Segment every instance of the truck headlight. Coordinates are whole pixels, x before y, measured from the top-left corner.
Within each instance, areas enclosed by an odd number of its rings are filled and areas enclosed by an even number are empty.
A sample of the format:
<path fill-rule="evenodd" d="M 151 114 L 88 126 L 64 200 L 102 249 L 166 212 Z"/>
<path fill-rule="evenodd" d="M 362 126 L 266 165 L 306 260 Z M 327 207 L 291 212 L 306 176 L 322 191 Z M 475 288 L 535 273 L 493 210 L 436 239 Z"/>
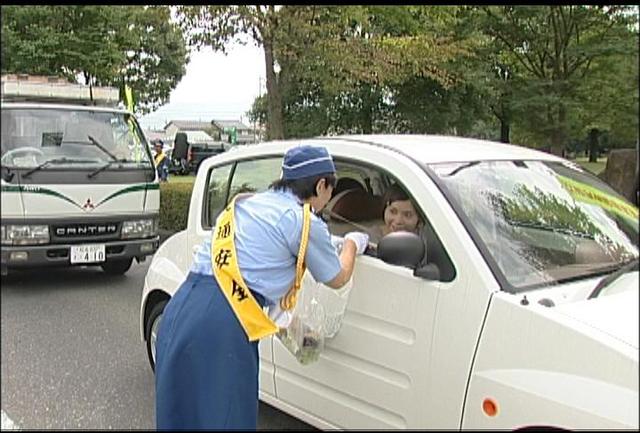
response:
<path fill-rule="evenodd" d="M 121 232 L 121 236 L 123 239 L 132 238 L 141 238 L 150 237 L 155 235 L 157 231 L 157 223 L 156 219 L 143 219 L 139 220 L 124 221 Z"/>
<path fill-rule="evenodd" d="M 1 237 L 3 245 L 27 245 L 44 244 L 49 243 L 50 239 L 49 233 L 49 229 L 47 225 L 3 225 L 2 230 Z"/>

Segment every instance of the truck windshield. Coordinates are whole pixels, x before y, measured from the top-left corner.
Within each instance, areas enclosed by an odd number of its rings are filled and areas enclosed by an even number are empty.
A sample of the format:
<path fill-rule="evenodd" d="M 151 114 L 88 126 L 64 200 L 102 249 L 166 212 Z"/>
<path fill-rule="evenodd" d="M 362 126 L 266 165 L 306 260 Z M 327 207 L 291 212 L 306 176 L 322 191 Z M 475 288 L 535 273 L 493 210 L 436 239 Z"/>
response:
<path fill-rule="evenodd" d="M 475 161 L 471 163 L 451 163 L 430 165 L 445 186 L 445 192 L 451 201 L 456 203 L 465 224 L 471 225 L 494 262 L 508 284 L 507 290 L 516 292 L 589 277 L 609 272 L 638 257 L 638 208 L 631 204 L 596 177 L 569 163 L 534 161 Z"/>
<path fill-rule="evenodd" d="M 113 165 L 114 170 L 120 167 L 132 168 L 139 165 L 149 168 L 151 161 L 146 141 L 133 117 L 126 113 L 93 110 L 89 109 L 41 108 L 15 108 L 3 107 L 1 122 L 1 161 L 3 166 L 15 168 L 30 168 L 39 167 L 43 170 L 67 166 L 76 168 L 83 165 L 94 168 L 116 159 L 123 164 Z"/>

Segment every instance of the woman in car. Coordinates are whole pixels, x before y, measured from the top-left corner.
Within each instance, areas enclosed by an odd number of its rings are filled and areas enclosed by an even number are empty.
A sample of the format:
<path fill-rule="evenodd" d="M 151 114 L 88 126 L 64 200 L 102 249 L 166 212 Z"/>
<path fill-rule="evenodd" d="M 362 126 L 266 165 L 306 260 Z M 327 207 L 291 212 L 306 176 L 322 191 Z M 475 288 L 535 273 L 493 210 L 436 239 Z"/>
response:
<path fill-rule="evenodd" d="M 419 234 L 423 223 L 419 214 L 411 199 L 404 189 L 397 184 L 392 184 L 387 190 L 383 197 L 384 208 L 383 215 L 383 221 L 381 225 L 373 229 L 370 233 L 371 237 L 377 240 L 390 233 L 398 231 L 407 231 Z"/>

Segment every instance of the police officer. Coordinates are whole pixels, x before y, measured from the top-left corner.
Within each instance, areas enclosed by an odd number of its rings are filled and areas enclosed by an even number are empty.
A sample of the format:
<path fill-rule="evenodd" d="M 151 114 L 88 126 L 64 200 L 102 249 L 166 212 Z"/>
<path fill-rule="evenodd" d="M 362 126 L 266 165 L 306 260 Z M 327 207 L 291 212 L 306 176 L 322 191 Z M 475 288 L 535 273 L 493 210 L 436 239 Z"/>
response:
<path fill-rule="evenodd" d="M 201 245 L 187 278 L 167 305 L 159 328 L 156 346 L 156 429 L 256 429 L 258 408 L 259 339 L 276 333 L 286 322 L 276 324 L 263 308 L 267 306 L 269 311 L 291 311 L 295 305 L 302 276 L 306 267 L 316 280 L 336 289 L 342 287 L 352 276 L 356 256 L 364 252 L 368 244 L 368 234 L 352 232 L 345 235 L 340 255 L 336 253 L 327 225 L 316 215 L 329 201 L 336 181 L 334 162 L 325 147 L 297 146 L 288 150 L 283 158 L 281 178 L 273 183 L 267 191 L 247 196 L 237 195 L 219 216 L 210 238 Z"/>
<path fill-rule="evenodd" d="M 161 182 L 166 182 L 168 177 L 169 165 L 169 160 L 164 152 L 163 147 L 163 141 L 159 139 L 155 141 L 154 147 L 155 153 L 154 157 L 154 161 L 159 178 Z"/>

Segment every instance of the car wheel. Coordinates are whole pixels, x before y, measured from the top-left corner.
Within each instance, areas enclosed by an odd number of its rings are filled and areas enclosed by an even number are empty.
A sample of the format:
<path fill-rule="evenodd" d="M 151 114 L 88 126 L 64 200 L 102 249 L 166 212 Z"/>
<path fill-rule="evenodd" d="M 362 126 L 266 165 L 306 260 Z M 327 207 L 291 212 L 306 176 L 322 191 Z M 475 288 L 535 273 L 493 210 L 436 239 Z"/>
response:
<path fill-rule="evenodd" d="M 122 275 L 128 271 L 131 266 L 132 262 L 132 257 L 127 259 L 121 259 L 113 260 L 103 263 L 101 266 L 104 272 L 111 275 Z"/>
<path fill-rule="evenodd" d="M 166 299 L 156 304 L 151 311 L 145 327 L 146 343 L 148 358 L 152 370 L 155 371 L 156 348 L 156 344 L 158 331 L 164 310 L 168 302 Z"/>

